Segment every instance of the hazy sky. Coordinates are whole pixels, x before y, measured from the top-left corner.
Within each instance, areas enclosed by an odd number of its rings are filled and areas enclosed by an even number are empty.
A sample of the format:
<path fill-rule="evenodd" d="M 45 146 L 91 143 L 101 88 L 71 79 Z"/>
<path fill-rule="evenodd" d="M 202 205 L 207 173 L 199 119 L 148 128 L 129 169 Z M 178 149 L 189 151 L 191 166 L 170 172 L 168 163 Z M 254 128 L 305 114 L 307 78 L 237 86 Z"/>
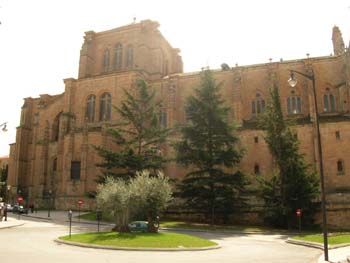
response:
<path fill-rule="evenodd" d="M 77 78 L 80 48 L 83 41 L 84 32 L 91 30 L 97 32 L 114 28 L 131 23 L 134 16 L 138 21 L 146 19 L 157 20 L 160 24 L 160 31 L 174 47 L 181 49 L 185 72 L 196 71 L 202 67 L 219 68 L 221 63 L 225 62 L 232 66 L 236 63 L 243 65 L 265 63 L 271 58 L 276 61 L 281 58 L 285 60 L 303 58 L 309 53 L 311 57 L 328 55 L 333 52 L 331 39 L 332 27 L 337 24 L 343 33 L 345 45 L 349 46 L 350 28 L 350 0 L 296 0 L 292 1 L 274 0 L 191 0 L 178 0 L 174 1 L 160 0 L 36 0 L 0 0 L 0 86 L 1 90 L 0 123 L 8 121 L 8 133 L 0 132 L 0 156 L 7 155 L 9 150 L 8 144 L 15 142 L 15 129 L 19 124 L 21 106 L 25 97 L 36 97 L 40 94 L 55 94 L 64 92 L 63 78 Z"/>

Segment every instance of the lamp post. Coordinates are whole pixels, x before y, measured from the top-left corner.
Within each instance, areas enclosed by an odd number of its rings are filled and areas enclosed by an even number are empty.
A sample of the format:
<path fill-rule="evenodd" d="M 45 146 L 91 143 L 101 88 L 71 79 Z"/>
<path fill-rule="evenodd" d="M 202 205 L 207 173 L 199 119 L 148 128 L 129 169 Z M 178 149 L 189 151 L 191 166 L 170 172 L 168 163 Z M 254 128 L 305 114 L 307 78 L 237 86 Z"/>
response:
<path fill-rule="evenodd" d="M 4 127 L 2 129 L 3 132 L 7 132 L 7 122 L 5 122 L 1 124 L 0 123 L 0 127 Z"/>
<path fill-rule="evenodd" d="M 323 233 L 324 253 L 324 257 L 325 261 L 328 261 L 328 237 L 327 228 L 326 205 L 325 188 L 324 179 L 323 162 L 322 151 L 321 136 L 320 132 L 319 119 L 317 101 L 316 89 L 315 80 L 315 75 L 312 69 L 310 74 L 306 74 L 295 70 L 290 70 L 290 78 L 288 82 L 291 87 L 295 87 L 297 83 L 297 80 L 294 75 L 295 73 L 300 75 L 312 81 L 313 96 L 314 100 L 315 110 L 315 119 L 317 138 L 318 147 L 319 161 L 320 176 L 321 188 L 321 201 L 322 215 Z"/>
<path fill-rule="evenodd" d="M 48 192 L 48 217 L 50 217 L 50 213 L 51 203 L 51 198 L 52 192 L 51 188 Z"/>
<path fill-rule="evenodd" d="M 7 221 L 7 211 L 8 213 L 7 208 L 7 204 L 9 204 L 9 192 L 11 188 L 11 185 L 7 185 L 6 190 L 7 190 L 6 193 L 6 201 L 5 205 L 6 203 L 5 210 L 5 221 Z"/>
<path fill-rule="evenodd" d="M 20 210 L 20 206 L 23 201 L 23 197 L 21 195 L 22 192 L 19 188 L 18 193 L 18 198 L 17 196 L 18 207 L 19 205 L 18 210 L 19 208 L 18 213 L 18 220 L 20 220 L 20 216 L 21 214 Z"/>
<path fill-rule="evenodd" d="M 6 197 L 7 203 L 9 203 L 9 199 L 10 199 L 9 193 L 11 189 L 11 185 L 7 185 L 7 195 L 6 193 L 7 199 Z"/>

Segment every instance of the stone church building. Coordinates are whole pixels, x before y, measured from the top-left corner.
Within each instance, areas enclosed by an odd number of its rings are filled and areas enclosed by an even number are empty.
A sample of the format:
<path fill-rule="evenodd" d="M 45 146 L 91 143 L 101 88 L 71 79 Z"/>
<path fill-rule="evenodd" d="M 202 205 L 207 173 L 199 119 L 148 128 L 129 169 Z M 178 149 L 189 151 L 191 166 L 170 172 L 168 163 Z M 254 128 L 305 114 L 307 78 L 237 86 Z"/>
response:
<path fill-rule="evenodd" d="M 111 105 L 118 105 L 123 98 L 123 89 L 131 90 L 139 78 L 145 79 L 157 92 L 157 96 L 163 100 L 163 124 L 169 127 L 185 122 L 184 103 L 199 81 L 200 72 L 184 73 L 180 50 L 171 46 L 158 30 L 159 24 L 148 19 L 140 22 L 101 32 L 89 31 L 85 33 L 84 40 L 80 53 L 79 72 L 78 78 L 64 78 L 65 89 L 63 93 L 56 95 L 41 94 L 39 98 L 25 98 L 22 108 L 20 124 L 17 129 L 16 142 L 10 146 L 9 174 L 8 183 L 12 186 L 11 195 L 16 196 L 20 193 L 28 202 L 44 206 L 47 199 L 58 209 L 75 208 L 78 199 L 85 198 L 84 209 L 94 208 L 94 201 L 87 199 L 85 193 L 96 189 L 96 179 L 100 173 L 95 164 L 101 160 L 91 145 L 103 145 L 107 147 L 114 147 L 106 130 L 117 122 L 117 115 Z M 251 176 L 261 176 L 270 174 L 274 166 L 261 130 L 257 129 L 257 116 L 263 112 L 268 99 L 268 90 L 275 82 L 279 87 L 282 105 L 286 117 L 295 119 L 298 138 L 301 142 L 300 149 L 305 155 L 306 161 L 319 167 L 319 161 L 312 82 L 306 78 L 298 76 L 298 84 L 292 88 L 287 81 L 290 76 L 290 69 L 309 74 L 313 72 L 315 78 L 317 102 L 323 151 L 323 157 L 329 224 L 350 226 L 350 50 L 345 47 L 339 28 L 334 27 L 332 38 L 334 51 L 333 55 L 321 57 L 309 57 L 297 60 L 273 62 L 248 66 L 236 66 L 231 68 L 224 64 L 221 69 L 213 70 L 213 75 L 218 82 L 223 82 L 223 94 L 227 103 L 231 108 L 230 119 L 238 124 L 241 144 L 246 151 L 239 168 Z M 181 178 L 184 174 L 184 169 L 174 164 L 169 164 L 166 168 L 166 175 L 175 178 Z M 162 154 L 171 155 L 170 146 L 164 146 Z"/>

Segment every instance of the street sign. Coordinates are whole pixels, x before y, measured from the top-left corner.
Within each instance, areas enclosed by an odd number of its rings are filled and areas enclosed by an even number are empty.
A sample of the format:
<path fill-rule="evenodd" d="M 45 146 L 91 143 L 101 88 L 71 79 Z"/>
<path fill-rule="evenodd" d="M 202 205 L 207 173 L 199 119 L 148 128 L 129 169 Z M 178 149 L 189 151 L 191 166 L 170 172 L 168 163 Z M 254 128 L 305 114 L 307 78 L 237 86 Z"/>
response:
<path fill-rule="evenodd" d="M 73 213 L 72 210 L 69 210 L 68 215 L 68 219 L 71 220 L 72 218 Z"/>
<path fill-rule="evenodd" d="M 69 227 L 69 237 L 71 237 L 71 233 L 72 221 L 72 217 L 73 213 L 72 210 L 69 210 L 68 214 L 69 222 L 70 222 Z"/>
<path fill-rule="evenodd" d="M 83 203 L 84 205 L 84 200 L 80 199 L 78 201 L 78 220 L 80 223 L 80 208 Z"/>
<path fill-rule="evenodd" d="M 101 210 L 97 210 L 96 213 L 96 218 L 98 221 L 102 219 L 102 211 Z"/>
<path fill-rule="evenodd" d="M 297 217 L 301 217 L 302 214 L 301 209 L 297 209 L 296 212 Z"/>
<path fill-rule="evenodd" d="M 18 197 L 17 199 L 18 203 L 24 202 L 23 201 L 23 197 Z"/>

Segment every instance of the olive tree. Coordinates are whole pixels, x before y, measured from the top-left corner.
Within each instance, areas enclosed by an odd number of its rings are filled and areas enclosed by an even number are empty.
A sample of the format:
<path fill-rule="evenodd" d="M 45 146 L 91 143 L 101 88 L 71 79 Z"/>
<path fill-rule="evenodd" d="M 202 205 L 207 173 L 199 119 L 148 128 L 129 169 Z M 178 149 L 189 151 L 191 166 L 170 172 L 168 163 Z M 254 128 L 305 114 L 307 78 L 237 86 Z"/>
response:
<path fill-rule="evenodd" d="M 111 214 L 115 219 L 116 227 L 117 231 L 122 232 L 128 232 L 128 226 L 130 213 L 129 209 L 130 209 L 131 194 L 129 185 L 125 181 L 121 179 L 115 179 L 111 177 L 108 177 L 104 184 L 99 185 L 97 193 L 97 203 L 100 208 L 105 212 Z"/>
<path fill-rule="evenodd" d="M 112 215 L 115 219 L 117 232 L 129 232 L 128 224 L 132 215 L 137 214 L 141 211 L 147 216 L 149 232 L 157 232 L 158 226 L 155 224 L 160 213 L 165 210 L 171 198 L 172 192 L 171 187 L 169 183 L 169 179 L 160 173 L 156 176 L 150 176 L 149 172 L 143 171 L 136 174 L 136 176 L 128 181 L 107 177 L 106 182 L 103 184 L 99 185 L 97 195 L 97 204 L 103 211 Z"/>
<path fill-rule="evenodd" d="M 135 178 L 131 180 L 130 185 L 131 191 L 134 198 L 135 203 L 135 207 L 145 213 L 147 218 L 148 224 L 148 228 L 149 232 L 157 232 L 159 225 L 156 224 L 158 220 L 158 216 L 165 210 L 168 204 L 171 199 L 172 193 L 171 187 L 169 183 L 169 179 L 160 172 L 157 177 L 151 176 L 148 171 L 144 171 L 136 174 L 138 175 Z"/>

